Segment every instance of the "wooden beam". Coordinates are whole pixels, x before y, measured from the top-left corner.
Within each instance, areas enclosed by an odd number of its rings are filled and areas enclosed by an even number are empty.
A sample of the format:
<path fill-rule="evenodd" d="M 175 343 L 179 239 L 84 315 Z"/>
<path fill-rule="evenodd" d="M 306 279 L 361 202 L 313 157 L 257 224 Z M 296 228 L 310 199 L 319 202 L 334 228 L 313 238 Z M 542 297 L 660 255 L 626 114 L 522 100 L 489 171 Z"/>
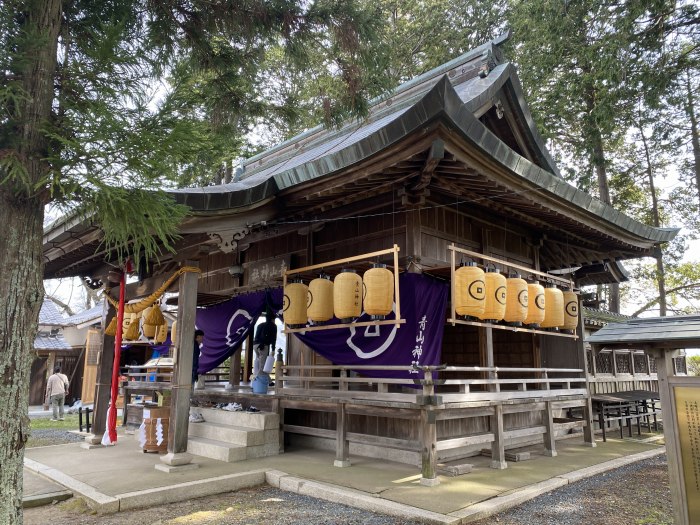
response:
<path fill-rule="evenodd" d="M 337 406 L 336 415 L 336 457 L 334 463 L 334 467 L 346 467 L 350 466 L 349 453 L 349 443 L 347 437 L 347 425 L 346 408 L 344 402 L 339 402 Z"/>

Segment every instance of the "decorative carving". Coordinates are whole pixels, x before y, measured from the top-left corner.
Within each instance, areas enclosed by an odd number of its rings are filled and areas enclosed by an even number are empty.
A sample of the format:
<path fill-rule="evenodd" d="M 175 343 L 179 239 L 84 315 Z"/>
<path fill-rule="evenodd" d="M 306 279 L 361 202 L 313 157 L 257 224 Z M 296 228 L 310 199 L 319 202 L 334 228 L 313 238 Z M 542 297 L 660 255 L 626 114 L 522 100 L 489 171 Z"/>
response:
<path fill-rule="evenodd" d="M 241 228 L 223 230 L 215 232 L 209 232 L 208 235 L 211 239 L 215 241 L 219 250 L 224 253 L 230 253 L 237 249 L 239 242 L 249 234 L 250 234 L 250 226 L 240 227 Z"/>

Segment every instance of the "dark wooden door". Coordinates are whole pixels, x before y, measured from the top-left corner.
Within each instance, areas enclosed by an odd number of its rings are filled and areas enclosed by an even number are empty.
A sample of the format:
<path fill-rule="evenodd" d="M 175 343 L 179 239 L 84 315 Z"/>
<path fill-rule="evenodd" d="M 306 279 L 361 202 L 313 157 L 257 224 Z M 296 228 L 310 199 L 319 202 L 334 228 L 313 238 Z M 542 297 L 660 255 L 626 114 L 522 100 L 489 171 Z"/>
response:
<path fill-rule="evenodd" d="M 30 382 L 29 405 L 43 405 L 46 386 L 46 377 L 47 357 L 36 357 L 32 364 L 30 378 Z"/>

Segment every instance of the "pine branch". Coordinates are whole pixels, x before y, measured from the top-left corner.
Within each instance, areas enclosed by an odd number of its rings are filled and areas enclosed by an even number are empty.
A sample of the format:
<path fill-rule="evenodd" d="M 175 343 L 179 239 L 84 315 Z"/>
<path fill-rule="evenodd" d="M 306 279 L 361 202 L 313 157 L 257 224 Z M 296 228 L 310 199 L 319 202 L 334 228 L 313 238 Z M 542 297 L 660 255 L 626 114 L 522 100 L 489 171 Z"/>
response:
<path fill-rule="evenodd" d="M 661 298 L 657 297 L 650 301 L 643 306 L 632 314 L 631 313 L 631 317 L 636 317 L 642 313 L 648 310 L 659 302 Z M 682 290 L 700 287 L 700 282 L 697 282 L 679 286 L 666 291 L 666 295 L 668 295 L 676 292 Z"/>

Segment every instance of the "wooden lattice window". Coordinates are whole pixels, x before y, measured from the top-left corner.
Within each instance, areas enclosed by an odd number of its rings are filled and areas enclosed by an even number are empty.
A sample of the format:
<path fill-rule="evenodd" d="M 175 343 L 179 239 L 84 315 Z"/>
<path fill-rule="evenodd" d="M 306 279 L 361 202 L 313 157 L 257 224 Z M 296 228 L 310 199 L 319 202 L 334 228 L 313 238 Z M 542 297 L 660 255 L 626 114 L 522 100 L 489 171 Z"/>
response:
<path fill-rule="evenodd" d="M 618 374 L 632 374 L 631 359 L 631 353 L 617 353 L 616 356 L 616 369 Z"/>
<path fill-rule="evenodd" d="M 606 352 L 599 352 L 596 356 L 596 367 L 597 373 L 606 374 L 613 374 L 613 368 L 612 353 L 608 351 Z"/>
<path fill-rule="evenodd" d="M 589 349 L 586 353 L 587 370 L 588 374 L 593 374 L 594 370 L 593 365 L 593 351 Z"/>
<path fill-rule="evenodd" d="M 648 374 L 648 365 L 646 355 L 637 353 L 633 355 L 635 374 Z"/>
<path fill-rule="evenodd" d="M 100 330 L 89 330 L 87 335 L 86 348 L 86 365 L 91 366 L 97 366 L 99 359 L 99 355 L 102 350 L 102 338 Z"/>
<path fill-rule="evenodd" d="M 681 357 L 675 358 L 674 359 L 675 374 L 687 374 L 686 360 L 685 356 Z"/>
<path fill-rule="evenodd" d="M 656 374 L 657 372 L 656 359 L 653 358 L 649 360 L 650 370 L 650 374 Z"/>

